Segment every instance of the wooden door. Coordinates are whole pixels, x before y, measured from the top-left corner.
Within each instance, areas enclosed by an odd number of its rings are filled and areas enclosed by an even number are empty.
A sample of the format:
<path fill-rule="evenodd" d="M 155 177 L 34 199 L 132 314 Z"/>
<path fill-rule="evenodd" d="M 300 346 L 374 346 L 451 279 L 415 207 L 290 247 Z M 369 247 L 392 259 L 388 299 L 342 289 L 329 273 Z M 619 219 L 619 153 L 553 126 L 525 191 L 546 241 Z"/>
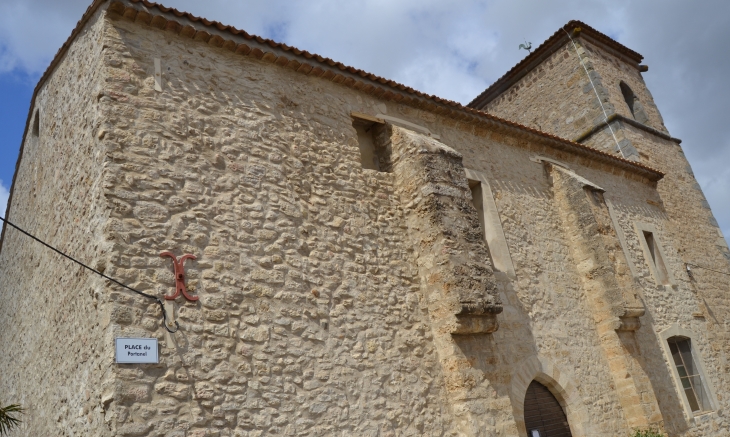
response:
<path fill-rule="evenodd" d="M 524 408 L 525 422 L 528 437 L 572 437 L 566 416 L 559 402 L 545 386 L 536 381 L 532 381 L 525 396 Z"/>

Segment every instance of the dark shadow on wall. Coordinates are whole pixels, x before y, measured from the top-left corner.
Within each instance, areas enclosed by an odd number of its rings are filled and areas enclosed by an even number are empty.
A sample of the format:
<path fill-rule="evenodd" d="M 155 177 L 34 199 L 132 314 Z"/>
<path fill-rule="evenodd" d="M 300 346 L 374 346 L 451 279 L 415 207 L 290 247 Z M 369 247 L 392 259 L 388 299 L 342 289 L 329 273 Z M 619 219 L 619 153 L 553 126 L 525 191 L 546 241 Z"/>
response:
<path fill-rule="evenodd" d="M 487 380 L 486 390 L 494 389 L 491 405 L 480 406 L 482 413 L 494 417 L 504 416 L 504 402 L 509 402 L 511 412 L 520 416 L 511 418 L 512 422 L 506 429 L 522 437 L 527 436 L 523 412 L 515 406 L 524 399 L 525 393 L 512 394 L 514 372 L 525 361 L 538 355 L 537 341 L 530 328 L 528 311 L 518 297 L 513 283 L 505 277 L 499 277 L 497 283 L 505 308 L 510 314 L 509 320 L 505 320 L 504 313 L 499 315 L 500 331 L 509 332 L 509 335 L 490 334 L 476 335 L 454 335 L 452 339 L 465 360 L 472 366 L 469 370 L 475 385 Z M 500 423 L 495 423 L 495 430 L 499 427 Z M 564 413 L 568 413 L 563 405 Z M 518 343 L 513 341 L 519 339 Z"/>
<path fill-rule="evenodd" d="M 619 332 L 619 336 L 627 351 L 636 363 L 640 366 L 648 377 L 660 411 L 664 419 L 664 425 L 666 430 L 670 435 L 687 431 L 690 427 L 686 420 L 682 403 L 678 397 L 674 385 L 674 378 L 669 372 L 661 345 L 661 340 L 651 328 L 655 322 L 649 308 L 645 303 L 647 310 L 641 321 L 642 327 L 634 332 Z"/>

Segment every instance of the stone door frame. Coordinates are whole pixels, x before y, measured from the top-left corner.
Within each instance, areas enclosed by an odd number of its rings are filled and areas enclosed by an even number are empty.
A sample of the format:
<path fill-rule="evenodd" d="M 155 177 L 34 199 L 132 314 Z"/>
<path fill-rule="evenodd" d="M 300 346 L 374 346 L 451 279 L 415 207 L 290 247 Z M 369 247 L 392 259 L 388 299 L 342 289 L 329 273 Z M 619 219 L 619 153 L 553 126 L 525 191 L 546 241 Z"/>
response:
<path fill-rule="evenodd" d="M 524 402 L 527 389 L 531 382 L 535 380 L 547 387 L 564 409 L 570 428 L 573 437 L 588 437 L 586 431 L 588 420 L 588 414 L 574 384 L 574 378 L 564 372 L 559 371 L 555 365 L 546 358 L 533 356 L 524 360 L 512 375 L 510 395 L 512 401 L 513 413 L 520 437 L 528 437 L 524 419 Z"/>

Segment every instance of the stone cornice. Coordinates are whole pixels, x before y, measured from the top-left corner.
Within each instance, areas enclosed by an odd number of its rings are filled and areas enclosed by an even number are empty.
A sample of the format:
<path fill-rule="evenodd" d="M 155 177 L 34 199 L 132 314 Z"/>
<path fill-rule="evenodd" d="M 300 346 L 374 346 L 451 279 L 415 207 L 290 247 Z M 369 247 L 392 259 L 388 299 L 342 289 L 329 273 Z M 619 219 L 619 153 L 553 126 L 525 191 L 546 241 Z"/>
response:
<path fill-rule="evenodd" d="M 637 121 L 616 113 L 608 117 L 607 123 L 612 123 L 615 121 L 620 121 L 665 140 L 671 141 L 680 144 L 682 139 L 672 137 L 666 133 L 645 125 Z M 606 123 L 602 123 L 592 127 L 573 140 L 575 143 L 581 143 L 606 128 Z"/>

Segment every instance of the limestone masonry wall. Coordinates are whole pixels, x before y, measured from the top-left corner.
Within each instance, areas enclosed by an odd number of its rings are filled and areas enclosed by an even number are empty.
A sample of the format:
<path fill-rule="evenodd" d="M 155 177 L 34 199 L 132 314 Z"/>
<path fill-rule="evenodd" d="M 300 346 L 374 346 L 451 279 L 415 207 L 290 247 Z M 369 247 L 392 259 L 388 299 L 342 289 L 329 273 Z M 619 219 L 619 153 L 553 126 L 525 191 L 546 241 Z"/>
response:
<path fill-rule="evenodd" d="M 107 112 L 105 144 L 113 149 L 109 171 L 115 176 L 105 196 L 116 206 L 106 234 L 118 247 L 109 271 L 134 286 L 160 294 L 169 293 L 173 283 L 169 260 L 158 257 L 162 250 L 195 254 L 199 259 L 187 263 L 188 289 L 201 296 L 199 303 L 178 301 L 173 310 L 181 328 L 174 336 L 162 334 L 156 307 L 118 293 L 115 298 L 118 332 L 126 336 L 158 336 L 161 341 L 161 365 L 116 367 L 121 383 L 112 403 L 111 424 L 118 434 L 199 436 L 210 435 L 451 435 L 451 424 L 425 306 L 418 293 L 418 283 L 399 202 L 394 200 L 393 174 L 361 170 L 356 134 L 348 112 L 357 99 L 330 82 L 304 79 L 295 73 L 166 34 L 122 21 L 113 21 L 107 31 L 106 42 L 117 54 L 107 61 L 108 75 L 120 79 L 109 87 L 109 94 L 119 93 Z M 164 72 L 162 94 L 153 90 L 154 58 L 159 58 Z"/>
<path fill-rule="evenodd" d="M 602 97 L 608 96 L 610 106 L 614 112 L 630 119 L 635 119 L 645 125 L 664 133 L 668 132 L 664 125 L 662 117 L 654 101 L 653 97 L 636 65 L 632 65 L 623 58 L 615 53 L 607 50 L 602 46 L 592 41 L 582 38 L 575 42 L 581 52 L 581 47 L 585 49 L 584 58 L 584 63 L 592 75 L 593 82 Z M 621 81 L 629 86 L 635 97 L 634 112 L 633 116 L 625 100 L 620 87 Z M 647 119 L 642 119 L 636 109 L 644 111 Z M 661 74 L 661 72 L 652 70 L 650 74 Z"/>
<path fill-rule="evenodd" d="M 0 391 L 27 407 L 26 435 L 215 437 L 302 436 L 526 436 L 524 393 L 534 379 L 547 386 L 563 406 L 574 437 L 627 435 L 634 426 L 659 426 L 673 437 L 726 436 L 730 365 L 727 277 L 706 271 L 687 277 L 684 262 L 727 269 L 726 249 L 678 144 L 630 126 L 621 132 L 641 154 L 635 158 L 667 174 L 658 183 L 629 168 L 556 149 L 549 140 L 496 122 L 449 118 L 221 48 L 101 10 L 40 93 L 41 137 L 27 140 L 13 192 L 9 218 L 136 289 L 159 296 L 174 292 L 173 264 L 163 251 L 197 256 L 185 263 L 188 291 L 201 299 L 166 301 L 166 311 L 181 327 L 174 335 L 163 329 L 157 304 L 101 282 L 8 229 L 0 257 L 3 292 L 0 338 L 4 344 L 23 343 L 0 361 Z M 570 139 L 593 127 L 597 116 L 594 93 L 585 92 L 586 76 L 574 52 L 565 46 L 488 108 L 491 112 Z M 697 416 L 687 411 L 662 334 L 689 331 L 714 396 L 713 410 Z M 495 269 L 480 230 L 479 211 L 472 205 L 466 169 L 491 191 L 515 276 Z M 159 338 L 160 364 L 114 364 L 113 337 Z M 382 171 L 363 169 L 352 112 L 368 116 Z M 642 239 L 642 229 L 653 229 L 672 280 L 658 285 Z M 652 127 L 662 130 L 661 120 L 638 74 L 626 80 L 644 105 Z M 590 62 L 615 65 L 603 78 L 607 90 L 625 68 L 592 49 Z M 585 140 L 594 147 L 606 143 L 606 133 L 600 130 Z M 606 91 L 606 100 L 620 113 L 621 94 Z"/>
<path fill-rule="evenodd" d="M 705 362 L 712 362 L 720 372 L 708 376 L 716 390 L 721 403 L 726 403 L 727 379 L 717 377 L 728 374 L 728 329 L 719 327 L 725 324 L 729 311 L 727 298 L 728 284 L 727 276 L 707 270 L 696 270 L 695 280 L 691 282 L 684 271 L 684 263 L 708 267 L 714 270 L 726 271 L 730 255 L 727 244 L 714 217 L 681 147 L 677 142 L 668 140 L 625 123 L 621 123 L 616 130 L 620 140 L 624 139 L 637 148 L 641 162 L 663 170 L 667 175 L 658 183 L 656 195 L 647 199 L 643 205 L 631 202 L 619 207 L 625 213 L 634 212 L 633 220 L 653 224 L 659 231 L 669 257 L 675 258 L 674 280 L 678 283 L 672 287 L 678 289 L 671 297 L 659 299 L 661 293 L 646 293 L 647 298 L 653 301 L 656 315 L 655 329 L 658 333 L 674 322 L 690 329 L 704 340 L 698 343 Z M 647 267 L 648 263 L 635 232 L 627 234 L 627 244 L 633 247 L 637 265 L 643 270 L 639 273 L 645 291 L 658 287 Z M 586 144 L 596 147 L 609 143 L 608 133 L 606 129 L 587 139 Z M 612 64 L 600 67 L 606 77 L 619 77 L 621 69 Z M 647 89 L 640 84 L 629 84 L 641 99 L 651 98 Z M 686 311 L 677 310 L 676 300 L 684 300 Z M 690 312 L 691 302 L 696 302 L 697 309 Z M 651 117 L 653 105 L 645 105 Z M 646 210 L 640 215 L 637 210 Z"/>
<path fill-rule="evenodd" d="M 2 296 L 0 300 L 0 343 L 4 350 L 0 362 L 0 400 L 3 404 L 18 403 L 25 409 L 20 429 L 13 435 L 34 436 L 108 436 L 110 432 L 103 419 L 102 387 L 111 381 L 113 353 L 108 314 L 104 305 L 107 290 L 98 277 L 54 253 L 8 226 L 5 231 L 0 254 L 0 272 Z M 97 268 L 103 268 L 102 255 L 107 250 L 102 231 L 109 212 L 104 198 L 102 164 L 105 158 L 94 138 L 99 122 L 97 92 L 105 79 L 102 65 L 105 22 L 97 13 L 67 53 L 50 79 L 38 92 L 22 151 L 23 157 L 16 174 L 8 216 L 11 221 L 49 243 Z M 38 136 L 33 126 L 38 117 Z"/>
<path fill-rule="evenodd" d="M 632 197 L 655 193 L 651 184 L 596 165 L 589 166 L 542 146 L 404 106 L 378 100 L 326 81 L 304 77 L 294 72 L 117 19 L 109 30 L 109 45 L 118 48 L 119 65 L 110 65 L 110 76 L 130 78 L 109 116 L 106 142 L 116 148 L 110 171 L 118 176 L 107 196 L 116 206 L 109 234 L 121 249 L 112 271 L 131 283 L 163 294 L 171 285 L 169 261 L 156 258 L 160 250 L 197 254 L 198 260 L 188 265 L 189 287 L 201 295 L 201 303 L 178 303 L 179 334 L 162 336 L 153 307 L 142 307 L 137 300 L 118 300 L 121 334 L 161 336 L 163 362 L 158 366 L 117 369 L 122 385 L 113 405 L 113 420 L 119 432 L 201 434 L 208 432 L 255 434 L 427 434 L 516 435 L 523 431 L 521 381 L 539 378 L 562 395 L 577 435 L 618 435 L 629 429 L 595 323 L 570 256 L 569 235 L 562 226 L 543 166 L 529 160 L 537 153 L 568 161 L 576 171 L 598 184 Z M 434 343 L 411 249 L 406 243 L 407 226 L 392 174 L 363 170 L 349 112 L 387 113 L 425 126 L 462 154 L 471 169 L 485 173 L 493 186 L 518 278 L 497 284 L 505 310 L 499 315 L 500 329 L 490 336 L 456 336 Z M 637 363 L 672 393 L 665 363 L 654 370 Z M 641 344 L 641 352 L 662 357 L 654 333 Z M 153 91 L 154 58 L 159 58 L 163 73 L 161 94 Z M 471 429 L 458 417 L 471 416 Z M 454 380 L 449 369 L 461 369 Z"/>

